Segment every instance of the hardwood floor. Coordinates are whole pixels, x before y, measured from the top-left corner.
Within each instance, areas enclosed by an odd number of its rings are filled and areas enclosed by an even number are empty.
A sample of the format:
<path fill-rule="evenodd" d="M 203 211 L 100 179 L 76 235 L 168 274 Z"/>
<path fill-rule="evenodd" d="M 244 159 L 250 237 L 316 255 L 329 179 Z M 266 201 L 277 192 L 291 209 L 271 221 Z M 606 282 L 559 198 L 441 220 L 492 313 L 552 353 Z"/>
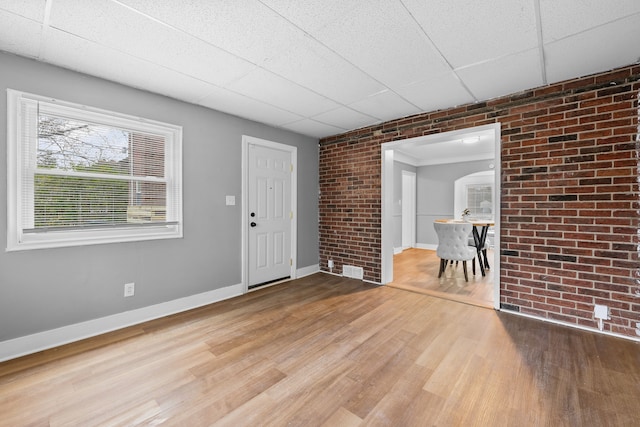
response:
<path fill-rule="evenodd" d="M 577 330 L 384 286 L 319 273 L 312 276 L 252 292 L 241 297 L 0 364 L 0 426 L 92 426 L 97 425 L 250 426 L 637 426 L 640 421 L 640 344 L 630 341 Z"/>
<path fill-rule="evenodd" d="M 442 277 L 438 278 L 440 260 L 434 250 L 410 248 L 394 256 L 394 280 L 387 285 L 394 287 L 434 296 L 489 308 L 493 308 L 494 297 L 493 292 L 493 269 L 486 270 L 486 276 L 482 276 L 476 263 L 476 274 L 472 276 L 470 264 L 468 268 L 469 272 L 469 281 L 465 283 L 462 266 L 448 266 Z M 493 260 L 493 251 L 489 249 L 488 256 L 490 264 Z"/>

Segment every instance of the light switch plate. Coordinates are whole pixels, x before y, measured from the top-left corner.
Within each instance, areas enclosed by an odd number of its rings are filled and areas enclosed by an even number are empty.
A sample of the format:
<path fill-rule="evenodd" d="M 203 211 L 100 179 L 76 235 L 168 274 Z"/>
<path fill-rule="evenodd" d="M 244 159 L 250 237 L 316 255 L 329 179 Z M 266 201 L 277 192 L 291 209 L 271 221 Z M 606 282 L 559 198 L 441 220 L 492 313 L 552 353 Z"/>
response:
<path fill-rule="evenodd" d="M 235 205 L 235 196 L 231 195 L 227 195 L 226 198 L 226 205 L 231 206 Z"/>

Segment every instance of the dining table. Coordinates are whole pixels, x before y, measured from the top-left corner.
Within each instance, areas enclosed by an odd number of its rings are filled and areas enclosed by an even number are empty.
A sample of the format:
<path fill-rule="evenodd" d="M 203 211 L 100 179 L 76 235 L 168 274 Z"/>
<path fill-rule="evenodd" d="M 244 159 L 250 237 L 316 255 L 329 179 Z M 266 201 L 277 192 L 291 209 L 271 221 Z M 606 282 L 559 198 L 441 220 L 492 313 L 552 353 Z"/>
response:
<path fill-rule="evenodd" d="M 435 222 L 452 223 L 472 223 L 472 234 L 477 253 L 478 262 L 482 276 L 486 276 L 486 270 L 490 270 L 490 265 L 488 261 L 487 252 L 484 248 L 486 244 L 487 235 L 489 228 L 495 225 L 495 221 L 487 219 L 471 218 L 466 219 L 436 219 Z"/>

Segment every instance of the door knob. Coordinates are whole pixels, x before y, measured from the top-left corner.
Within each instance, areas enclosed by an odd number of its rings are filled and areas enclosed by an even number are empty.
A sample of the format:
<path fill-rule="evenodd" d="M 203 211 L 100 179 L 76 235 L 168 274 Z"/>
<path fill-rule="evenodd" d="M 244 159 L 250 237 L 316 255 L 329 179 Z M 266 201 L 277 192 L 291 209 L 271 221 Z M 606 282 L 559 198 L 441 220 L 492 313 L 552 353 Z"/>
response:
<path fill-rule="evenodd" d="M 251 212 L 250 215 L 251 217 L 255 217 L 255 212 Z"/>
<path fill-rule="evenodd" d="M 254 222 L 251 222 L 250 225 L 251 227 L 255 227 L 258 225 Z"/>

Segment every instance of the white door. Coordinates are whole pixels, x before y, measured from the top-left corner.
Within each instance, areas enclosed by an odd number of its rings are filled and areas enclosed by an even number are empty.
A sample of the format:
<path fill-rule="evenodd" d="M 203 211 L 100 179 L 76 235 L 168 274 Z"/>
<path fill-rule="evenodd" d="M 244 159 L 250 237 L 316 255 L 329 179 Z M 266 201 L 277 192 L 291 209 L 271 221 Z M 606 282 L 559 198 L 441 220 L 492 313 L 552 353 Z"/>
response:
<path fill-rule="evenodd" d="M 415 247 L 416 241 L 416 174 L 408 171 L 402 171 L 402 247 L 403 249 Z"/>
<path fill-rule="evenodd" d="M 291 277 L 291 223 L 292 219 L 291 200 L 291 188 L 292 164 L 290 152 L 254 144 L 248 144 L 248 201 L 247 205 L 249 226 L 248 231 L 248 287 L 252 288 L 275 281 Z"/>

